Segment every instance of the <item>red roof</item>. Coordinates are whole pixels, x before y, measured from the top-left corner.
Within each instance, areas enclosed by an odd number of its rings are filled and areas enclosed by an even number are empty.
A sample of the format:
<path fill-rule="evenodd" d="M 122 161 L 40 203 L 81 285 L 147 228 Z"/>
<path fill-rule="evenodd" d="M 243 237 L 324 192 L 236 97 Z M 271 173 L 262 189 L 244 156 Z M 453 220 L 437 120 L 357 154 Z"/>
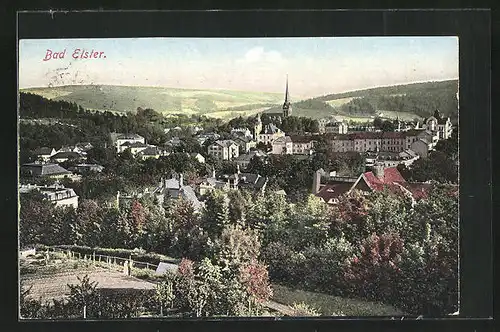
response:
<path fill-rule="evenodd" d="M 368 186 L 373 190 L 378 191 L 382 191 L 385 187 L 389 187 L 390 190 L 395 189 L 400 192 L 401 188 L 397 185 L 400 184 L 407 183 L 395 166 L 391 168 L 384 168 L 384 175 L 381 179 L 375 176 L 373 172 L 364 172 L 363 177 Z"/>
<path fill-rule="evenodd" d="M 407 183 L 405 187 L 411 192 L 413 196 L 416 200 L 428 198 L 428 191 L 432 188 L 432 184 L 428 183 Z"/>

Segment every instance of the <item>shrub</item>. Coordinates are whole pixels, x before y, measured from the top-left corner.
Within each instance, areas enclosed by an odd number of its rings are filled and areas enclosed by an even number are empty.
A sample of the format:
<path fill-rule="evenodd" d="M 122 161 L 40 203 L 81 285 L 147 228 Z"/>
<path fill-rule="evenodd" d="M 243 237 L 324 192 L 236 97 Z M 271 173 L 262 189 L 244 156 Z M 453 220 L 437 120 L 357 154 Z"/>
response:
<path fill-rule="evenodd" d="M 303 302 L 299 303 L 294 303 L 292 306 L 293 311 L 294 311 L 293 315 L 296 316 L 320 316 L 318 309 L 306 304 Z"/>

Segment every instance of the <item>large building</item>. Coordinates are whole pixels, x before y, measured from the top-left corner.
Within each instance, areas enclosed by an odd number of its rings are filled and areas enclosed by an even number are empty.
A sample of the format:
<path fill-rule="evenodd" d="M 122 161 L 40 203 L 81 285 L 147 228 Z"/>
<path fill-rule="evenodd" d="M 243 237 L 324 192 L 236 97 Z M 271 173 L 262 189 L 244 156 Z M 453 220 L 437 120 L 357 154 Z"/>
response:
<path fill-rule="evenodd" d="M 446 139 L 450 138 L 453 130 L 451 121 L 449 117 L 444 117 L 440 114 L 439 110 L 434 111 L 434 115 L 428 118 L 424 119 L 423 124 L 424 124 L 424 128 L 432 132 L 436 132 L 439 139 Z"/>
<path fill-rule="evenodd" d="M 219 140 L 212 144 L 208 148 L 208 154 L 213 156 L 218 159 L 225 160 L 231 160 L 237 158 L 239 155 L 239 145 L 232 140 Z"/>
<path fill-rule="evenodd" d="M 357 152 L 362 153 L 372 151 L 380 151 L 395 152 L 399 153 L 412 148 L 413 143 L 421 139 L 428 143 L 429 149 L 433 149 L 439 139 L 437 135 L 430 131 L 426 130 L 409 130 L 400 132 L 362 132 L 347 134 L 327 134 L 327 142 L 330 149 L 334 152 Z"/>
<path fill-rule="evenodd" d="M 21 185 L 19 189 L 19 194 L 24 194 L 29 193 L 33 191 L 37 191 L 41 193 L 46 199 L 55 204 L 56 207 L 65 207 L 70 206 L 74 208 L 78 208 L 78 197 L 72 188 L 65 188 L 64 186 L 60 185 L 45 186 L 33 185 L 27 184 L 29 185 Z"/>
<path fill-rule="evenodd" d="M 271 123 L 264 126 L 264 127 L 258 136 L 257 143 L 272 144 L 273 141 L 281 137 L 285 137 L 285 133 L 278 128 L 278 127 Z"/>
<path fill-rule="evenodd" d="M 66 177 L 71 179 L 73 176 L 72 172 L 69 171 L 57 164 L 49 163 L 26 163 L 21 166 L 21 174 L 25 176 L 40 177 L 45 177 L 55 179 L 61 179 Z"/>

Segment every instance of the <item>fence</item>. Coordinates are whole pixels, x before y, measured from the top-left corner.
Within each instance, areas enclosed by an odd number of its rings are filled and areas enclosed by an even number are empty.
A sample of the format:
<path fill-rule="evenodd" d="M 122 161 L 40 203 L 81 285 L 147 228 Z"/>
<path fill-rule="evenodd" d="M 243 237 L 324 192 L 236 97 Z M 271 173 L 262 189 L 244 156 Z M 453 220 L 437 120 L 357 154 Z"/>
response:
<path fill-rule="evenodd" d="M 123 268 L 124 264 L 130 262 L 130 266 L 135 268 L 144 269 L 156 270 L 158 266 L 151 263 L 138 261 L 134 261 L 131 256 L 128 258 L 98 254 L 96 254 L 94 250 L 93 254 L 83 254 L 68 249 L 64 249 L 53 247 L 48 247 L 46 252 L 57 252 L 64 253 L 68 258 L 77 259 L 91 261 L 95 263 L 97 262 L 104 263 L 108 264 L 108 266 L 114 266 L 118 267 Z"/>

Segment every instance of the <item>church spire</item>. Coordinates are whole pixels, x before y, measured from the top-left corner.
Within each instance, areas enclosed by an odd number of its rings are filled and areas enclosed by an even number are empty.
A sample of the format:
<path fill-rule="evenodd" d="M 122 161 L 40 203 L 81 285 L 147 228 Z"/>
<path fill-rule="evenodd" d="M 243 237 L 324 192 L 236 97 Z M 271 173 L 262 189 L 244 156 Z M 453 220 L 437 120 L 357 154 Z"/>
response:
<path fill-rule="evenodd" d="M 288 73 L 287 75 L 286 81 L 285 100 L 283 106 L 283 117 L 287 117 L 291 115 L 292 109 L 291 109 L 289 92 L 288 83 Z"/>

